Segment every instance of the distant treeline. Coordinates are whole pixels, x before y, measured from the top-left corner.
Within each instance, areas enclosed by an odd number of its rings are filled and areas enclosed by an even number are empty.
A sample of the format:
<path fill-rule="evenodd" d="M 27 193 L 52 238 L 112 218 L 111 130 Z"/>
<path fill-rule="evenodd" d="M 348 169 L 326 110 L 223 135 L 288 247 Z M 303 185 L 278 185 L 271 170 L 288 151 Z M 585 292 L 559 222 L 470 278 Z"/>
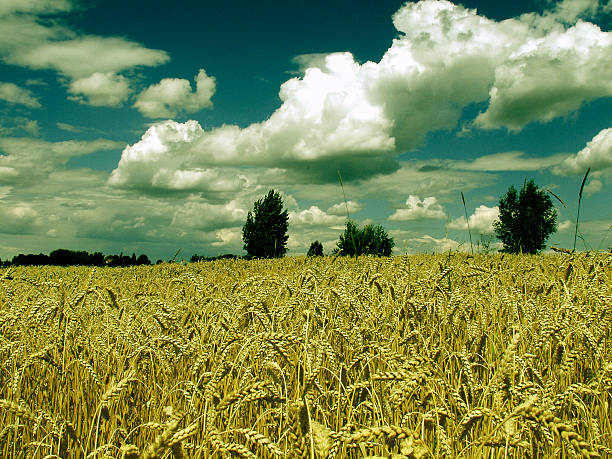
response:
<path fill-rule="evenodd" d="M 42 253 L 38 254 L 20 254 L 13 257 L 11 261 L 0 262 L 1 266 L 29 266 L 42 265 L 65 266 L 110 266 L 121 267 L 139 265 L 150 265 L 151 263 L 147 255 L 143 254 L 137 257 L 134 253 L 130 256 L 121 254 L 117 255 L 105 255 L 100 252 L 90 253 L 86 251 L 76 251 L 65 249 L 58 249 L 53 251 L 48 255 Z"/>
<path fill-rule="evenodd" d="M 39 266 L 43 265 L 62 266 L 97 266 L 122 267 L 144 265 L 150 265 L 151 261 L 145 253 L 136 257 L 135 252 L 130 256 L 122 254 L 116 255 L 105 255 L 100 252 L 90 253 L 86 251 L 76 251 L 65 249 L 58 249 L 53 251 L 48 255 L 42 253 L 36 254 L 20 254 L 13 257 L 11 261 L 6 260 L 4 261 L 0 260 L 0 266 Z M 189 261 L 194 262 L 213 261 L 221 259 L 237 259 L 242 257 L 232 254 L 227 254 L 211 257 L 194 254 Z M 162 263 L 164 260 L 157 260 L 157 264 Z"/>
<path fill-rule="evenodd" d="M 197 262 L 203 262 L 219 260 L 224 259 L 237 259 L 244 258 L 237 255 L 231 254 L 225 254 L 217 256 L 212 257 L 202 256 L 195 254 L 191 257 L 190 262 L 194 263 Z"/>

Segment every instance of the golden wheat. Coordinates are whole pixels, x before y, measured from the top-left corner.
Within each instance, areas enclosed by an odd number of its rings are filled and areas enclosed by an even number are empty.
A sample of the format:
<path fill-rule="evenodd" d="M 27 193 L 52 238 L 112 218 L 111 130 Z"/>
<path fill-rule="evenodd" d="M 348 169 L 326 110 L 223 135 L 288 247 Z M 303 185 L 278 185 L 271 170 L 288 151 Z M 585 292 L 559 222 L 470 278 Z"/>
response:
<path fill-rule="evenodd" d="M 393 457 L 398 458 L 611 456 L 612 448 L 612 277 L 609 254 L 565 253 L 535 256 L 457 254 L 433 256 L 287 259 L 250 261 L 237 260 L 124 268 L 16 267 L 0 271 L 0 457 L 214 458 L 219 457 Z"/>

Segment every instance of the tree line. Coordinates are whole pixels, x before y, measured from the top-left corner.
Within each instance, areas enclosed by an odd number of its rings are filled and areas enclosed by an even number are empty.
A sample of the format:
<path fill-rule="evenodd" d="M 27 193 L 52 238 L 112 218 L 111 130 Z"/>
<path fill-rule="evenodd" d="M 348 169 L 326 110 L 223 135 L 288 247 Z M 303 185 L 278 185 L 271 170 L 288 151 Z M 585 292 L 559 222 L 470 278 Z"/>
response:
<path fill-rule="evenodd" d="M 95 266 L 100 267 L 104 266 L 117 267 L 122 267 L 142 265 L 150 265 L 151 262 L 146 254 L 142 254 L 137 257 L 134 252 L 131 256 L 121 254 L 117 255 L 105 255 L 100 252 L 90 253 L 86 251 L 77 251 L 65 249 L 58 249 L 53 251 L 48 255 L 42 253 L 36 254 L 19 254 L 13 257 L 11 261 L 0 261 L 0 266 Z"/>
<path fill-rule="evenodd" d="M 531 180 L 525 183 L 519 191 L 512 185 L 499 201 L 499 217 L 493 224 L 496 236 L 503 244 L 502 252 L 534 254 L 544 249 L 547 238 L 557 230 L 557 213 L 548 194 Z M 268 194 L 254 203 L 253 212 L 249 211 L 242 230 L 243 248 L 248 254 L 242 257 L 230 253 L 214 257 L 202 256 L 195 254 L 191 257 L 191 262 L 244 258 L 249 259 L 282 257 L 287 253 L 288 229 L 288 211 L 284 209 L 281 194 L 271 189 Z M 0 262 L 2 266 L 54 265 L 59 266 L 102 266 L 121 267 L 152 264 L 147 255 L 104 255 L 100 252 L 93 253 L 63 249 L 57 249 L 48 254 L 19 254 L 10 261 Z M 352 256 L 367 255 L 390 256 L 395 245 L 394 240 L 381 225 L 366 225 L 361 228 L 347 216 L 346 226 L 332 252 L 333 256 Z M 307 256 L 323 256 L 323 245 L 317 240 L 310 245 Z"/>

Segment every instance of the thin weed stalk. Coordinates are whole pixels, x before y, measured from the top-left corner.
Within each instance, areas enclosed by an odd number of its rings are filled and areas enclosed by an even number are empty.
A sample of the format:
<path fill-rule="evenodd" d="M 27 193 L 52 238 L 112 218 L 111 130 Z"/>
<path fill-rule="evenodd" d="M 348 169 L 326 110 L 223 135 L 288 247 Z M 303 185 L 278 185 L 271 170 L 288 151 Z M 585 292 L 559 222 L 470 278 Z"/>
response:
<path fill-rule="evenodd" d="M 575 252 L 577 239 L 580 212 L 581 202 L 583 191 L 585 184 L 587 178 L 590 171 L 590 167 L 589 167 L 586 172 L 581 185 L 579 193 L 578 205 L 576 221 L 575 230 L 575 234 L 573 250 Z"/>
<path fill-rule="evenodd" d="M 466 220 L 469 236 L 470 240 L 471 254 L 473 255 L 474 253 L 472 240 L 471 231 L 470 227 L 469 222 L 465 200 L 463 192 L 461 192 L 462 201 L 463 203 Z"/>

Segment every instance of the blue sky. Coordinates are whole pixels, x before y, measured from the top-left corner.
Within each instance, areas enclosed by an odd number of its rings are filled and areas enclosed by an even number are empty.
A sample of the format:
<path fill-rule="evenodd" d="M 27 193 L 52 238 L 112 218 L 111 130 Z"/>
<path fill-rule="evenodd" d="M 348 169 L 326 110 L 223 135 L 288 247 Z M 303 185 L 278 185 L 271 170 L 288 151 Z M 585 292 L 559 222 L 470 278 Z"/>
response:
<path fill-rule="evenodd" d="M 559 230 L 548 243 L 572 248 L 578 189 L 587 167 L 591 168 L 583 200 L 580 248 L 604 249 L 612 245 L 610 204 L 612 176 L 612 2 L 592 0 L 509 2 L 383 1 L 247 2 L 217 3 L 185 0 L 171 7 L 154 1 L 1 0 L 0 5 L 0 258 L 64 248 L 93 251 L 146 253 L 152 258 L 170 258 L 179 247 L 186 258 L 193 254 L 242 253 L 241 228 L 254 201 L 273 188 L 282 192 L 290 215 L 288 254 L 303 254 L 316 238 L 331 251 L 347 217 L 337 173 L 342 172 L 351 217 L 360 223 L 382 224 L 396 240 L 396 253 L 470 249 L 460 192 L 464 192 L 473 240 L 491 240 L 498 199 L 510 185 L 520 186 L 527 177 L 560 196 L 567 207 L 554 200 L 559 212 Z"/>

